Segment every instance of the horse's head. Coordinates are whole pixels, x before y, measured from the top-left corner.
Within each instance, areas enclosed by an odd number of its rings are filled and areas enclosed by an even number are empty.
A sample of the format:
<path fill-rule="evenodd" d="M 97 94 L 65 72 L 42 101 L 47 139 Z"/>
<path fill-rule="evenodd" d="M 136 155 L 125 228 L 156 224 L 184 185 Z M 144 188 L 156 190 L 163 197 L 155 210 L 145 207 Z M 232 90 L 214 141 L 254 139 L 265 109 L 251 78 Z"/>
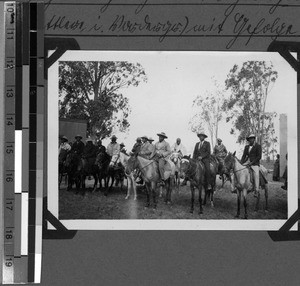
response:
<path fill-rule="evenodd" d="M 115 167 L 120 160 L 120 154 L 114 154 L 111 159 L 109 165 L 109 167 Z"/>
<path fill-rule="evenodd" d="M 132 173 L 136 168 L 137 170 L 138 165 L 138 161 L 137 156 L 133 155 L 132 157 L 131 155 L 127 162 L 127 165 L 125 169 L 125 173 L 128 175 Z"/>
<path fill-rule="evenodd" d="M 236 152 L 233 153 L 233 154 L 229 152 L 225 158 L 224 161 L 224 175 L 225 173 L 228 177 L 230 175 L 230 171 L 233 170 L 235 161 L 235 156 Z"/>
<path fill-rule="evenodd" d="M 185 178 L 190 168 L 190 160 L 185 158 L 184 157 L 181 161 L 180 167 L 179 170 L 179 174 L 181 178 Z"/>
<path fill-rule="evenodd" d="M 179 163 L 182 157 L 181 153 L 179 152 L 173 152 L 170 157 L 170 160 L 174 162 L 172 163 L 176 164 L 174 165 L 178 164 L 178 161 Z"/>

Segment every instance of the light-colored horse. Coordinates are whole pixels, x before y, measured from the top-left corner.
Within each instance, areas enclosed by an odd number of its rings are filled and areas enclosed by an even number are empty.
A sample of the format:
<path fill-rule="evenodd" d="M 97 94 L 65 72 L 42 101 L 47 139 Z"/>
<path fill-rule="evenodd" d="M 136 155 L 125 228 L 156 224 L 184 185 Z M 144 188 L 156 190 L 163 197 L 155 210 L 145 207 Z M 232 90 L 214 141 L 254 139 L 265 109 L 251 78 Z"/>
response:
<path fill-rule="evenodd" d="M 173 152 L 170 156 L 170 160 L 174 163 L 175 167 L 175 177 L 174 175 L 175 185 L 178 190 L 179 189 L 180 181 L 179 170 L 180 172 L 180 163 L 183 156 L 182 156 L 181 152 Z"/>
<path fill-rule="evenodd" d="M 143 179 L 145 183 L 147 194 L 147 199 L 145 207 L 150 207 L 150 196 L 152 193 L 153 201 L 153 208 L 156 209 L 157 205 L 156 187 L 160 177 L 158 168 L 158 164 L 153 160 L 149 160 L 144 158 L 140 156 L 135 155 L 130 157 L 125 173 L 130 174 L 136 169 L 140 170 Z M 165 178 L 165 185 L 167 193 L 166 194 L 165 203 L 170 204 L 171 202 L 171 177 L 174 176 L 175 167 L 173 163 L 171 162 L 173 165 L 171 166 L 172 170 L 170 173 L 168 178 Z"/>
<path fill-rule="evenodd" d="M 244 218 L 247 219 L 248 216 L 247 211 L 247 194 L 251 191 L 253 186 L 251 180 L 251 176 L 250 172 L 249 167 L 242 165 L 239 160 L 235 156 L 235 151 L 233 154 L 229 153 L 228 154 L 225 159 L 224 162 L 225 173 L 229 176 L 231 176 L 231 180 L 233 180 L 233 187 L 235 186 L 237 190 L 237 212 L 236 217 L 240 217 L 240 211 L 241 195 L 243 195 L 244 210 L 245 212 Z M 265 189 L 265 194 L 266 204 L 265 211 L 268 207 L 268 184 L 263 182 L 260 179 L 260 186 Z M 257 199 L 255 210 L 257 211 L 259 206 L 260 194 L 259 189 Z M 231 170 L 233 172 L 230 174 Z"/>
<path fill-rule="evenodd" d="M 130 191 L 132 188 L 133 192 L 133 199 L 136 200 L 137 200 L 136 182 L 135 181 L 133 172 L 132 172 L 128 174 L 125 171 L 125 173 L 127 180 L 127 194 L 125 198 L 126 199 L 128 199 L 130 196 Z M 122 152 L 119 153 L 121 154 L 115 155 L 113 156 L 110 164 L 116 164 L 120 162 L 122 166 L 126 169 L 128 164 L 128 162 L 129 158 L 131 157 Z M 121 183 L 123 183 L 122 181 Z"/>

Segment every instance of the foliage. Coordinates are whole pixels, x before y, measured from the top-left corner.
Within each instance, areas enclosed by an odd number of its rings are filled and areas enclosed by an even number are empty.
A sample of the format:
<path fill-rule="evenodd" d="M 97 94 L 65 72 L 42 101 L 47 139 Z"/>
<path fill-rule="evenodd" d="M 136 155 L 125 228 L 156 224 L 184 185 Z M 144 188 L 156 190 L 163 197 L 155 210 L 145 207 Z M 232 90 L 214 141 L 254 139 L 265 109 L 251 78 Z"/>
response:
<path fill-rule="evenodd" d="M 278 76 L 278 72 L 274 70 L 271 62 L 267 63 L 264 61 L 248 61 L 243 63 L 242 67 L 240 68 L 235 64 L 227 76 L 225 83 L 226 89 L 231 91 L 231 94 L 229 98 L 225 100 L 222 108 L 227 114 L 226 122 L 230 121 L 233 123 L 232 134 L 237 134 L 239 143 L 243 142 L 248 135 L 253 133 L 257 135 L 258 140 L 261 144 L 267 141 L 274 128 L 269 125 L 271 119 L 273 119 L 273 115 L 265 113 L 265 109 L 267 97 L 275 83 Z"/>
<path fill-rule="evenodd" d="M 129 127 L 128 117 L 130 110 L 128 99 L 121 94 L 120 89 L 132 86 L 137 87 L 141 81 L 147 82 L 147 78 L 143 67 L 138 63 L 135 64 L 127 62 L 105 61 L 106 62 L 94 61 L 85 62 L 83 61 L 63 61 L 59 63 L 59 114 L 60 118 L 84 119 L 88 121 L 88 134 L 92 134 L 99 130 L 102 138 L 108 137 L 112 133 L 113 129 L 123 132 Z"/>
<path fill-rule="evenodd" d="M 207 90 L 203 95 L 198 95 L 194 101 L 192 106 L 196 108 L 196 113 L 192 117 L 189 123 L 190 127 L 193 132 L 198 133 L 204 129 L 208 130 L 210 137 L 211 143 L 214 147 L 214 143 L 218 136 L 218 132 L 219 122 L 223 119 L 222 103 L 224 99 L 223 96 L 223 92 L 218 83 L 214 79 L 214 84 L 217 90 L 208 92 Z"/>

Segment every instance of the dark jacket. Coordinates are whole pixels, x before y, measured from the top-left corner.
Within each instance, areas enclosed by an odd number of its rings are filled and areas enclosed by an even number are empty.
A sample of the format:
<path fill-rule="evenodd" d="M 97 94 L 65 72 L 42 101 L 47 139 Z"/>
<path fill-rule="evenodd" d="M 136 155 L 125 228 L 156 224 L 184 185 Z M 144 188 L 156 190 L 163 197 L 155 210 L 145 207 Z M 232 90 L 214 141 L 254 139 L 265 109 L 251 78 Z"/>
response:
<path fill-rule="evenodd" d="M 77 142 L 76 140 L 72 145 L 71 150 L 73 152 L 79 155 L 81 155 L 83 152 L 85 145 L 82 141 Z"/>
<path fill-rule="evenodd" d="M 88 159 L 89 158 L 96 158 L 97 153 L 98 149 L 94 144 L 87 144 L 84 148 L 83 152 L 83 156 Z"/>
<path fill-rule="evenodd" d="M 245 146 L 243 155 L 241 161 L 242 164 L 246 162 L 249 158 L 249 160 L 252 166 L 253 165 L 259 166 L 260 165 L 260 161 L 262 156 L 262 149 L 260 145 L 256 143 L 255 143 L 252 148 L 250 152 L 249 151 L 250 145 Z"/>
<path fill-rule="evenodd" d="M 193 155 L 193 159 L 198 159 L 199 156 L 203 157 L 202 158 L 202 160 L 208 160 L 210 159 L 211 151 L 210 143 L 206 141 L 203 141 L 201 148 L 199 150 L 199 146 L 200 142 L 197 142 L 194 149 Z"/>

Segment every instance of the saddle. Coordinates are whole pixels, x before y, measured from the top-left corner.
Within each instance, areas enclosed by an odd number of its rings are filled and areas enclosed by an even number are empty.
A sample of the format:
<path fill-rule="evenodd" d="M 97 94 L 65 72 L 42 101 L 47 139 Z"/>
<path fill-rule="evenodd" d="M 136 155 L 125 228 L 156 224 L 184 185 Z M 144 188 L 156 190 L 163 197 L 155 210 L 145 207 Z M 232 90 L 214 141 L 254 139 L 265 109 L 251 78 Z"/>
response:
<path fill-rule="evenodd" d="M 268 181 L 265 175 L 262 170 L 263 166 L 261 166 L 259 170 L 259 185 L 262 187 L 264 187 L 267 183 L 268 185 Z M 254 172 L 252 168 L 250 167 L 248 167 L 248 169 L 250 174 L 250 178 L 251 186 L 252 184 L 251 191 L 254 187 Z"/>
<path fill-rule="evenodd" d="M 170 159 L 166 159 L 165 162 L 163 170 L 164 168 L 164 178 L 162 179 L 166 180 L 170 177 L 175 175 L 175 165 Z M 156 161 L 154 161 L 157 167 L 158 170 L 158 162 Z"/>

